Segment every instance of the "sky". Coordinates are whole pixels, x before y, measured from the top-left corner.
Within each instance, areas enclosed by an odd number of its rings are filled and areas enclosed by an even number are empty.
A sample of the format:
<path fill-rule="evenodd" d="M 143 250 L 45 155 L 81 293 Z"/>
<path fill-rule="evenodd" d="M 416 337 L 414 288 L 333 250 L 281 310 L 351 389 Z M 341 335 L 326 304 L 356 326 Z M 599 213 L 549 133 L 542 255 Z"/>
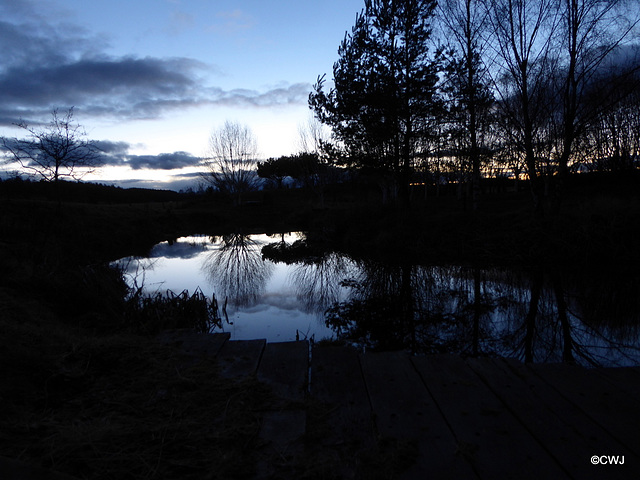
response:
<path fill-rule="evenodd" d="M 210 134 L 229 120 L 250 126 L 257 139 L 261 158 L 290 154 L 299 150 L 299 129 L 312 116 L 306 100 L 318 76 L 326 73 L 330 80 L 339 45 L 365 3 L 361 0 L 114 0 L 0 0 L 0 136 L 25 137 L 14 124 L 22 120 L 33 126 L 50 121 L 52 110 L 74 108 L 74 120 L 85 128 L 90 139 L 96 141 L 105 153 L 106 164 L 98 173 L 84 179 L 127 186 L 179 189 L 192 184 L 199 157 L 205 155 Z"/>

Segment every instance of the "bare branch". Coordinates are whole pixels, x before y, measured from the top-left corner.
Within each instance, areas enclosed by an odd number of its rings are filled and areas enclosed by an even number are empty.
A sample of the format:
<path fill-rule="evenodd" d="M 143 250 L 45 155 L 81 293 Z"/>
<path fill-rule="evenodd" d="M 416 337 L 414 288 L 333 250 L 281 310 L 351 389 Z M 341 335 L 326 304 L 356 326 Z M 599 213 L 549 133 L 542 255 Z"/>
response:
<path fill-rule="evenodd" d="M 257 143 L 255 137 L 249 127 L 233 122 L 227 121 L 222 127 L 212 133 L 209 140 L 209 149 L 203 163 L 207 170 L 203 178 L 215 188 L 222 193 L 233 196 L 236 201 L 240 201 L 242 194 L 257 189 L 260 184 L 260 180 L 256 173 L 257 165 Z"/>
<path fill-rule="evenodd" d="M 55 182 L 63 178 L 79 179 L 92 172 L 101 165 L 101 152 L 93 141 L 85 138 L 87 134 L 79 124 L 73 123 L 73 106 L 63 116 L 59 115 L 58 110 L 53 110 L 51 122 L 44 128 L 35 128 L 22 121 L 15 125 L 27 132 L 27 138 L 23 139 L 1 137 L 0 144 L 11 162 L 18 163 L 24 172 L 41 178 L 46 181 Z"/>

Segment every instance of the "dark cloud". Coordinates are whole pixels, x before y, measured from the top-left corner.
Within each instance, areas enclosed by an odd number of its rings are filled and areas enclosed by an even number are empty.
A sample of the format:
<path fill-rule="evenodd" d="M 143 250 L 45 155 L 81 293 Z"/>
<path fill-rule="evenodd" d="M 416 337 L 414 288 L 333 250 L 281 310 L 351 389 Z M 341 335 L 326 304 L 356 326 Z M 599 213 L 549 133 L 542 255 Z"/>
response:
<path fill-rule="evenodd" d="M 94 142 L 95 146 L 106 155 L 110 156 L 119 157 L 125 157 L 132 146 L 127 142 L 121 141 L 114 142 L 114 141 L 103 140 Z"/>
<path fill-rule="evenodd" d="M 102 160 L 104 165 L 113 166 L 127 166 L 134 170 L 150 169 L 155 170 L 170 170 L 196 166 L 201 163 L 201 159 L 190 154 L 190 153 L 181 151 L 170 153 L 163 153 L 156 155 L 133 155 L 128 153 L 132 145 L 126 142 L 115 142 L 102 140 L 93 143 L 102 153 Z"/>
<path fill-rule="evenodd" d="M 156 118 L 168 105 L 181 106 L 200 103 L 204 100 L 198 97 L 196 82 L 191 74 L 198 66 L 197 62 L 187 59 L 125 58 L 94 58 L 62 62 L 52 65 L 27 64 L 8 68 L 0 73 L 0 104 L 5 106 L 4 116 L 11 117 L 9 105 L 22 117 L 25 109 L 37 110 L 52 105 L 74 105 L 86 115 L 109 115 L 132 118 Z"/>
<path fill-rule="evenodd" d="M 134 170 L 178 170 L 187 167 L 197 166 L 201 164 L 201 158 L 194 156 L 187 152 L 180 151 L 171 153 L 163 153 L 156 155 L 133 155 L 129 153 L 131 146 L 128 142 L 116 142 L 105 140 L 100 141 L 92 141 L 93 145 L 100 151 L 100 163 L 105 166 L 127 166 Z M 177 177 L 182 176 L 186 178 L 190 178 L 199 175 L 192 173 L 173 175 Z M 6 141 L 10 146 L 15 140 L 7 137 Z M 6 151 L 0 143 L 0 155 Z"/>
<path fill-rule="evenodd" d="M 172 153 L 165 153 L 153 156 L 149 155 L 127 156 L 125 164 L 135 170 L 142 169 L 154 169 L 167 170 L 180 169 L 186 167 L 195 166 L 199 164 L 201 160 L 186 152 L 176 152 Z"/>
<path fill-rule="evenodd" d="M 58 18 L 59 15 L 44 15 L 39 5 L 24 0 L 0 0 L 0 125 L 10 125 L 23 119 L 33 124 L 48 116 L 52 108 L 67 108 L 74 105 L 84 115 L 126 119 L 154 119 L 175 110 L 204 105 L 227 105 L 261 107 L 305 103 L 310 88 L 308 84 L 289 85 L 262 92 L 251 90 L 225 90 L 204 85 L 201 79 L 211 73 L 212 67 L 189 58 L 117 57 L 105 55 L 108 44 L 104 39 L 76 25 L 50 22 L 49 18 Z"/>

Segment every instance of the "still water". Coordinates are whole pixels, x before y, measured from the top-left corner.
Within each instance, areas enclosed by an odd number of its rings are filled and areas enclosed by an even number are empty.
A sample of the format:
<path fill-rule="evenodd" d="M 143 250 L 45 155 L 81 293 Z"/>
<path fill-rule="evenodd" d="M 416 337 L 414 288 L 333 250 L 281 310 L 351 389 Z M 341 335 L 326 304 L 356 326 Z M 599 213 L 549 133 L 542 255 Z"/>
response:
<path fill-rule="evenodd" d="M 591 366 L 640 365 L 640 300 L 638 278 L 608 277 L 600 272 L 591 278 L 538 270 L 530 271 L 496 268 L 419 265 L 408 262 L 387 263 L 378 259 L 355 259 L 339 252 L 309 248 L 303 232 L 272 235 L 189 236 L 156 245 L 147 258 L 128 257 L 115 262 L 125 270 L 130 285 L 149 293 L 200 289 L 208 297 L 215 295 L 220 305 L 226 305 L 225 321 L 215 330 L 230 331 L 232 340 L 266 338 L 269 342 L 294 340 L 298 338 L 339 339 L 366 348 L 410 350 L 415 353 L 451 353 L 510 357 L 533 362 L 570 362 Z"/>

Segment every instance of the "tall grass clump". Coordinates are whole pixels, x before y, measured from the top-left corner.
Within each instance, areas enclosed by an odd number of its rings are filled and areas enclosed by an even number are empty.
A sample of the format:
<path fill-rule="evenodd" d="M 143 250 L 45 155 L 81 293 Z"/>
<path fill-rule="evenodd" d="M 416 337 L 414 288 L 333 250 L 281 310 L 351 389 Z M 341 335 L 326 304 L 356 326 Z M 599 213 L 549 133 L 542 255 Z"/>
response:
<path fill-rule="evenodd" d="M 125 322 L 129 329 L 137 333 L 154 334 L 166 329 L 188 328 L 203 333 L 209 332 L 216 327 L 221 327 L 221 319 L 217 300 L 214 295 L 209 299 L 199 287 L 190 295 L 187 289 L 178 294 L 170 290 L 153 294 L 145 294 L 141 288 L 136 289 L 126 298 L 125 313 Z"/>

